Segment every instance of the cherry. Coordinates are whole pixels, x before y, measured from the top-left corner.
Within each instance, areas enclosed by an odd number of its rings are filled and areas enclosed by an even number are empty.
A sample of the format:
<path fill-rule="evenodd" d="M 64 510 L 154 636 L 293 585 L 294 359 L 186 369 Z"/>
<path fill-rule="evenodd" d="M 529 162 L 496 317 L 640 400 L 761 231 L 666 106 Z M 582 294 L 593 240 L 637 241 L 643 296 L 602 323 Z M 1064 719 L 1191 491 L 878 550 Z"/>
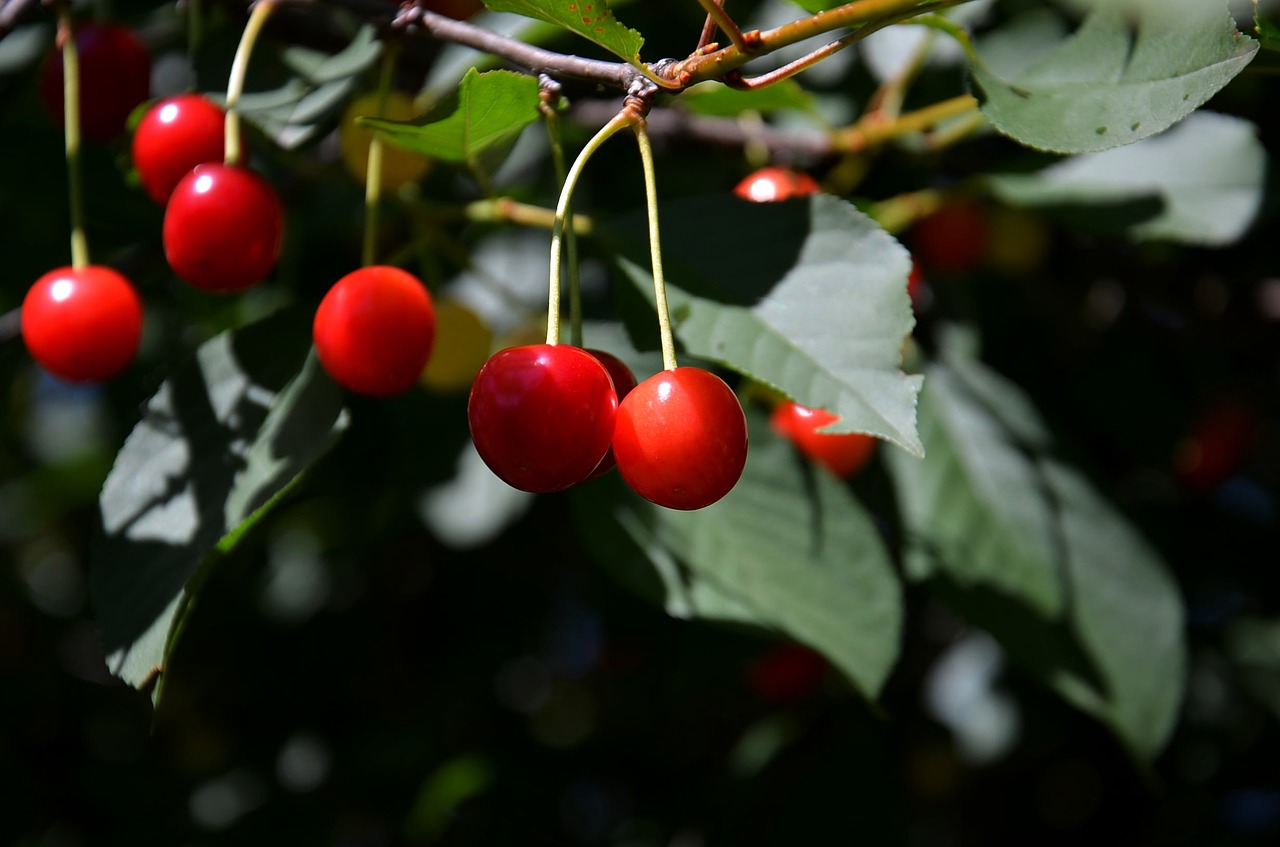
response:
<path fill-rule="evenodd" d="M 600 464 L 613 436 L 618 403 L 610 376 L 600 360 L 576 346 L 541 344 L 507 348 L 491 356 L 477 375 L 469 396 L 468 415 L 471 434 L 479 455 L 496 475 L 515 488 L 540 493 L 563 490 L 584 480 Z"/>
<path fill-rule="evenodd" d="M 344 114 L 339 131 L 340 144 L 344 162 L 351 175 L 362 184 L 366 180 L 367 174 L 369 144 L 374 136 L 372 130 L 357 123 L 356 118 L 362 116 L 379 116 L 392 120 L 406 120 L 414 117 L 420 113 L 411 96 L 401 91 L 389 90 L 383 108 L 379 112 L 377 92 L 369 92 L 358 96 L 351 101 Z M 432 160 L 417 153 L 386 142 L 383 146 L 380 186 L 385 190 L 394 190 L 403 185 L 419 181 L 429 169 Z"/>
<path fill-rule="evenodd" d="M 375 265 L 358 269 L 341 278 L 328 292 L 318 307 L 313 324 L 313 338 L 320 363 L 336 381 L 349 390 L 366 395 L 384 397 L 402 393 L 415 384 L 430 356 L 435 333 L 435 314 L 432 301 L 426 289 L 414 275 L 395 267 Z"/>
<path fill-rule="evenodd" d="M 141 119 L 134 133 L 132 144 L 132 159 L 145 190 L 157 203 L 165 204 L 176 185 L 198 164 L 221 162 L 224 158 L 225 114 L 220 107 L 199 94 L 184 94 L 162 100 L 151 106 Z"/>
<path fill-rule="evenodd" d="M 983 211 L 977 203 L 970 201 L 956 201 L 948 204 L 915 222 L 911 231 L 913 250 L 928 271 L 946 274 L 959 274 L 974 270 L 982 261 L 988 247 L 988 229 Z"/>
<path fill-rule="evenodd" d="M 820 428 L 836 420 L 837 416 L 825 410 L 808 408 L 790 401 L 783 401 L 774 408 L 770 421 L 772 429 L 780 435 L 792 441 L 802 454 L 825 467 L 840 478 L 848 478 L 862 468 L 870 458 L 876 445 L 875 437 L 859 433 L 839 434 L 825 434 L 818 432 Z"/>
<path fill-rule="evenodd" d="M 85 138 L 96 141 L 108 141 L 123 134 L 129 114 L 150 95 L 150 57 L 143 44 L 131 30 L 119 24 L 108 22 L 89 22 L 76 28 L 75 38 L 80 70 L 80 115 L 81 131 Z M 56 50 L 47 57 L 40 70 L 39 89 L 41 100 L 55 121 L 62 125 L 65 116 L 63 56 Z"/>
<path fill-rule="evenodd" d="M 588 348 L 587 351 L 597 358 L 605 367 L 608 372 L 613 383 L 618 402 L 622 402 L 630 391 L 636 387 L 637 381 L 630 368 L 613 354 L 598 349 Z M 613 453 L 612 446 L 596 468 L 591 474 L 590 479 L 602 475 L 612 469 L 616 464 Z"/>
<path fill-rule="evenodd" d="M 425 9 L 447 16 L 456 20 L 464 20 L 471 17 L 484 8 L 483 0 L 426 0 L 422 4 Z"/>
<path fill-rule="evenodd" d="M 828 663 L 822 655 L 811 649 L 799 644 L 784 644 L 773 648 L 755 660 L 747 669 L 747 685 L 762 700 L 777 704 L 798 702 L 813 694 L 821 684 L 828 670 Z"/>
<path fill-rule="evenodd" d="M 806 173 L 775 166 L 760 168 L 746 177 L 734 188 L 734 193 L 744 199 L 756 202 L 767 202 L 780 201 L 812 195 L 820 191 L 820 186 Z"/>
<path fill-rule="evenodd" d="M 638 384 L 620 405 L 612 447 L 619 471 L 629 486 L 649 501 L 674 509 L 689 510 L 698 509 L 716 502 L 731 490 L 742 474 L 747 454 L 747 429 L 743 410 L 733 390 L 715 374 L 699 368 L 681 367 L 659 373 Z"/>
<path fill-rule="evenodd" d="M 493 332 L 479 315 L 465 304 L 457 300 L 444 298 L 436 304 L 436 348 L 421 376 L 422 383 L 431 390 L 445 393 L 462 391 L 470 388 L 478 371 L 489 357 Z"/>
<path fill-rule="evenodd" d="M 47 371 L 67 381 L 80 382 L 107 380 L 123 371 L 133 359 L 140 340 L 142 321 L 142 304 L 131 283 L 115 270 L 104 266 L 90 265 L 82 268 L 62 267 L 41 276 L 29 290 L 23 302 L 21 314 L 21 330 L 24 341 L 33 358 Z"/>
<path fill-rule="evenodd" d="M 213 292 L 230 292 L 244 289 L 263 279 L 273 268 L 280 254 L 283 240 L 283 214 L 273 189 L 266 181 L 252 171 L 241 167 L 214 163 L 198 164 L 174 189 L 167 204 L 163 224 L 163 241 L 168 262 L 179 277 L 198 288 Z"/>
<path fill-rule="evenodd" d="M 1257 413 L 1252 406 L 1240 398 L 1232 397 L 1218 402 L 1201 413 L 1193 422 L 1187 434 L 1179 441 L 1175 457 L 1175 470 L 1178 480 L 1187 488 L 1203 491 L 1217 487 L 1239 472 L 1256 445 L 1261 427 Z"/>

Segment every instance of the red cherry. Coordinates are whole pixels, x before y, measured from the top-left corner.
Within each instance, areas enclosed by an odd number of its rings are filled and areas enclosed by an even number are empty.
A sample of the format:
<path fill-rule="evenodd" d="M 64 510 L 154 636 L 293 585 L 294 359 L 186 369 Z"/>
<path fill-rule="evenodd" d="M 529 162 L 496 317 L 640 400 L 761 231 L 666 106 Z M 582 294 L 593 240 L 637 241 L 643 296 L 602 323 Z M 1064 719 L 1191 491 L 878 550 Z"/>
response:
<path fill-rule="evenodd" d="M 134 133 L 132 144 L 133 163 L 148 194 L 158 203 L 164 204 L 176 185 L 198 164 L 222 162 L 224 156 L 225 114 L 221 108 L 200 94 L 183 94 L 157 102 L 143 116 Z"/>
<path fill-rule="evenodd" d="M 45 274 L 29 290 L 22 304 L 21 327 L 23 339 L 33 358 L 50 373 L 67 381 L 80 382 L 107 380 L 123 371 L 133 359 L 140 340 L 142 321 L 142 306 L 134 288 L 124 276 L 105 266 L 92 265 L 81 268 L 63 267 Z"/>
<path fill-rule="evenodd" d="M 395 267 L 371 265 L 352 272 L 340 279 L 327 293 L 316 312 L 313 325 L 313 337 L 320 362 L 335 381 L 352 391 L 372 396 L 384 397 L 402 393 L 415 384 L 428 361 L 435 335 L 435 316 L 433 303 L 426 289 L 414 275 Z"/>
<path fill-rule="evenodd" d="M 264 179 L 248 169 L 223 164 L 205 163 L 197 166 L 180 181 L 169 198 L 163 222 L 163 239 L 167 260 L 177 275 L 197 288 L 213 292 L 239 291 L 260 281 L 272 270 L 280 254 L 283 240 L 283 214 L 273 189 Z"/>
<path fill-rule="evenodd" d="M 977 203 L 970 201 L 958 201 L 945 206 L 915 222 L 910 233 L 913 250 L 928 271 L 946 274 L 958 274 L 970 271 L 978 266 L 987 251 L 988 231 L 983 211 Z"/>
<path fill-rule="evenodd" d="M 150 58 L 143 44 L 131 30 L 119 24 L 108 22 L 90 22 L 78 27 L 75 35 L 80 71 L 80 115 L 81 131 L 85 138 L 97 141 L 108 141 L 123 134 L 129 114 L 150 95 Z M 62 125 L 65 115 L 63 57 L 59 50 L 48 55 L 40 70 L 39 89 L 42 101 L 53 119 Z"/>
<path fill-rule="evenodd" d="M 827 468 L 840 478 L 848 478 L 864 466 L 874 452 L 876 438 L 859 433 L 841 434 L 825 434 L 817 432 L 820 428 L 836 420 L 837 416 L 825 410 L 808 408 L 790 401 L 783 401 L 774 408 L 770 421 L 774 431 L 793 442 L 803 455 Z"/>
<path fill-rule="evenodd" d="M 919 262 L 913 256 L 912 265 L 907 284 L 907 292 L 914 309 L 918 312 L 926 308 L 930 301 L 930 292 L 924 275 Z"/>
<path fill-rule="evenodd" d="M 1217 487 L 1239 472 L 1256 445 L 1261 428 L 1257 413 L 1251 405 L 1238 398 L 1228 398 L 1207 409 L 1195 420 L 1186 436 L 1179 442 L 1175 458 L 1175 471 L 1180 482 L 1188 488 L 1202 491 Z"/>
<path fill-rule="evenodd" d="M 602 460 L 613 436 L 618 404 L 612 380 L 601 361 L 582 349 L 567 345 L 536 344 L 509 348 L 492 355 L 478 373 L 469 396 L 468 413 L 471 434 L 478 453 L 493 472 L 511 486 L 531 492 L 561 491 L 586 479 Z"/>
<path fill-rule="evenodd" d="M 471 17 L 484 8 L 483 0 L 425 0 L 422 4 L 425 9 L 444 15 L 457 20 L 464 20 Z"/>
<path fill-rule="evenodd" d="M 594 356 L 604 365 L 612 380 L 617 398 L 619 403 L 637 386 L 637 381 L 630 368 L 614 355 L 602 350 L 588 348 L 587 351 Z M 591 474 L 589 478 L 594 478 L 602 475 L 612 469 L 616 464 L 611 446 L 599 464 Z"/>
<path fill-rule="evenodd" d="M 734 189 L 734 193 L 741 198 L 756 202 L 767 202 L 780 201 L 812 195 L 820 191 L 820 186 L 806 173 L 775 166 L 769 166 L 758 170 L 744 178 Z"/>
<path fill-rule="evenodd" d="M 826 675 L 828 664 L 823 656 L 810 648 L 797 644 L 783 644 L 772 649 L 753 662 L 747 671 L 747 685 L 760 699 L 773 703 L 792 703 L 805 699 L 817 690 Z"/>
<path fill-rule="evenodd" d="M 673 509 L 692 510 L 712 504 L 729 492 L 739 479 L 746 463 L 747 431 L 743 410 L 733 390 L 714 373 L 689 366 L 660 372 L 640 383 L 621 403 L 612 446 L 618 469 L 627 484 L 645 499 Z"/>

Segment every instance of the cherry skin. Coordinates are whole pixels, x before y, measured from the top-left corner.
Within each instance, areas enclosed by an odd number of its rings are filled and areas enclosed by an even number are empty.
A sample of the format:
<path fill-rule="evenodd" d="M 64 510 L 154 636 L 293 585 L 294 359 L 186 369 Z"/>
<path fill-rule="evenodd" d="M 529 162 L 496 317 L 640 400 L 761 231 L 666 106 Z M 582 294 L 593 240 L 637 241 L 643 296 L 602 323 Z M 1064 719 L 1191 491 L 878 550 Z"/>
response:
<path fill-rule="evenodd" d="M 75 37 L 80 69 L 80 117 L 81 131 L 85 138 L 96 141 L 107 141 L 123 135 L 130 112 L 149 97 L 151 64 L 148 52 L 136 35 L 126 27 L 112 22 L 90 22 L 77 27 Z M 63 55 L 56 50 L 47 57 L 40 70 L 39 87 L 42 102 L 55 121 L 62 125 L 65 118 Z"/>
<path fill-rule="evenodd" d="M 763 701 L 778 704 L 795 703 L 807 698 L 819 689 L 828 671 L 828 663 L 822 655 L 811 649 L 799 644 L 784 644 L 773 648 L 755 660 L 747 670 L 747 685 Z"/>
<path fill-rule="evenodd" d="M 825 467 L 838 477 L 847 478 L 859 471 L 868 461 L 875 449 L 876 441 L 874 437 L 860 433 L 838 434 L 825 434 L 818 432 L 820 428 L 836 420 L 837 416 L 825 410 L 808 408 L 790 401 L 783 401 L 774 408 L 770 420 L 772 430 L 793 442 L 802 454 Z"/>
<path fill-rule="evenodd" d="M 232 292 L 244 289 L 262 280 L 276 264 L 282 247 L 284 222 L 280 204 L 271 186 L 258 175 L 242 167 L 207 162 L 197 166 L 180 181 L 169 198 L 163 222 L 163 242 L 168 262 L 178 276 L 197 288 L 212 292 Z"/>
<path fill-rule="evenodd" d="M 806 173 L 775 166 L 760 168 L 746 177 L 734 188 L 734 193 L 741 198 L 756 202 L 774 202 L 812 195 L 820 191 L 820 186 Z"/>
<path fill-rule="evenodd" d="M 430 358 L 435 332 L 435 312 L 429 292 L 415 276 L 396 267 L 375 265 L 358 269 L 341 278 L 328 292 L 317 309 L 313 324 L 313 339 L 320 362 L 337 383 L 354 392 L 377 397 L 386 397 L 404 392 L 415 384 Z"/>
<path fill-rule="evenodd" d="M 733 488 L 744 470 L 747 451 L 747 427 L 742 407 L 732 389 L 714 373 L 689 366 L 661 372 L 638 384 L 620 405 L 612 447 L 619 472 L 628 485 L 643 497 L 659 505 L 678 510 L 700 509 L 719 500 Z"/>
<path fill-rule="evenodd" d="M 164 204 L 178 183 L 198 164 L 221 162 L 224 157 L 225 113 L 220 107 L 199 94 L 183 94 L 159 101 L 148 110 L 137 125 L 132 142 L 132 159 L 145 190 L 157 203 Z"/>
<path fill-rule="evenodd" d="M 483 0 L 424 0 L 423 7 L 428 10 L 447 16 L 456 20 L 464 20 L 471 17 L 484 8 Z"/>
<path fill-rule="evenodd" d="M 587 348 L 587 352 L 593 355 L 603 364 L 608 372 L 613 383 L 618 402 L 622 402 L 630 391 L 636 387 L 637 381 L 631 369 L 623 362 L 611 353 L 593 348 Z M 611 447 L 589 478 L 593 478 L 603 475 L 617 465 Z"/>
<path fill-rule="evenodd" d="M 928 271 L 944 274 L 961 274 L 975 269 L 982 261 L 988 247 L 988 229 L 983 210 L 973 201 L 957 201 L 944 206 L 935 212 L 920 219 L 912 227 L 910 235 L 913 252 Z"/>
<path fill-rule="evenodd" d="M 141 337 L 142 307 L 136 291 L 124 276 L 106 266 L 91 265 L 81 268 L 63 267 L 45 274 L 30 288 L 23 302 L 21 314 L 21 330 L 24 341 L 33 358 L 46 370 L 64 380 L 74 382 L 102 381 L 118 375 L 133 359 Z"/>
<path fill-rule="evenodd" d="M 496 475 L 515 488 L 540 493 L 563 490 L 586 479 L 602 460 L 613 436 L 618 403 L 611 379 L 602 362 L 584 350 L 568 345 L 534 344 L 504 349 L 493 355 L 478 372 L 469 397 L 468 416 L 471 434 L 479 455 Z"/>

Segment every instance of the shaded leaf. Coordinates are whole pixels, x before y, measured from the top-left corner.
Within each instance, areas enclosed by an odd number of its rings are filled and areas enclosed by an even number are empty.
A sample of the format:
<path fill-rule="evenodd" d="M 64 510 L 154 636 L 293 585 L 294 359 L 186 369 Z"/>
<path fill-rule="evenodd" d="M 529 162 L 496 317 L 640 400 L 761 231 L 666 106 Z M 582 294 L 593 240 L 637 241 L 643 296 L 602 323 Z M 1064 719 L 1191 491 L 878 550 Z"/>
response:
<path fill-rule="evenodd" d="M 427 156 L 457 162 L 476 163 L 486 151 L 512 142 L 525 126 L 539 119 L 537 80 L 529 76 L 506 71 L 477 72 L 473 69 L 466 74 L 454 94 L 433 107 L 425 116 L 407 123 L 367 117 L 358 118 L 359 122 L 370 127 L 386 141 Z"/>
<path fill-rule="evenodd" d="M 644 41 L 641 34 L 617 21 L 606 0 L 519 0 L 485 0 L 485 5 L 493 11 L 510 12 L 556 24 L 576 33 L 631 63 L 640 63 L 639 53 Z"/>
<path fill-rule="evenodd" d="M 1261 208 L 1267 158 L 1252 122 L 1201 110 L 1161 135 L 1123 148 L 1074 157 L 1033 174 L 997 175 L 990 178 L 991 191 L 1008 203 L 1032 207 L 1117 206 L 1152 199 L 1159 200 L 1159 212 L 1148 219 L 1133 223 L 1127 228 L 1134 238 L 1168 240 L 1219 247 L 1234 242 L 1244 234 Z"/>
<path fill-rule="evenodd" d="M 1259 7 L 1255 6 L 1255 29 L 1262 47 L 1271 51 L 1280 51 L 1280 26 L 1270 19 L 1263 16 Z"/>
<path fill-rule="evenodd" d="M 785 80 L 780 83 L 748 91 L 735 90 L 717 82 L 702 83 L 688 90 L 677 101 L 680 107 L 697 114 L 710 116 L 735 117 L 748 110 L 763 113 L 783 111 L 794 111 L 817 114 L 814 96 L 793 80 Z"/>
<path fill-rule="evenodd" d="M 149 683 L 164 663 L 198 573 L 215 550 L 225 553 L 292 483 L 333 444 L 347 425 L 342 394 L 307 351 L 306 327 L 293 327 L 280 317 L 208 340 L 147 402 L 141 419 L 123 446 L 100 494 L 103 533 L 95 546 L 91 587 L 110 671 L 136 687 Z"/>
<path fill-rule="evenodd" d="M 655 507 L 628 493 L 620 482 L 601 480 L 601 486 L 584 489 L 578 511 L 593 522 L 595 534 L 612 533 L 615 546 L 620 533 L 631 539 L 628 580 L 677 616 L 754 624 L 778 630 L 823 653 L 870 699 L 877 695 L 897 659 L 902 621 L 900 586 L 876 527 L 861 505 L 837 478 L 803 461 L 788 444 L 770 433 L 761 415 L 752 413 L 748 463 L 739 484 L 717 504 L 690 513 Z M 617 548 L 600 558 L 613 560 Z"/>
<path fill-rule="evenodd" d="M 723 365 L 775 388 L 803 405 L 830 410 L 842 419 L 826 429 L 831 432 L 864 432 L 881 436 L 918 455 L 924 450 L 916 433 L 915 403 L 921 379 L 901 371 L 902 342 L 915 323 L 905 288 L 911 262 L 907 251 L 873 221 L 845 201 L 825 195 L 782 203 L 750 203 L 725 194 L 679 201 L 662 207 L 660 215 L 670 308 L 676 339 L 687 353 Z M 641 296 L 653 300 L 653 283 L 648 267 L 648 232 L 638 220 L 619 223 L 620 267 Z M 712 231 L 730 234 L 724 242 L 709 241 Z"/>
<path fill-rule="evenodd" d="M 1059 152 L 1094 152 L 1128 144 L 1161 132 L 1198 108 L 1246 66 L 1258 49 L 1256 42 L 1239 34 L 1223 0 L 1075 0 L 1089 12 L 1079 29 L 1045 56 L 1017 72 L 1004 75 L 979 63 L 971 71 L 981 93 L 981 111 L 999 131 L 1030 147 Z"/>
<path fill-rule="evenodd" d="M 1048 433 L 1021 392 L 976 361 L 957 359 L 930 367 L 920 406 L 920 430 L 929 456 L 921 462 L 893 453 L 886 457 L 898 491 L 908 539 L 906 556 L 909 576 L 922 580 L 966 618 L 995 635 L 1014 659 L 1077 706 L 1101 720 L 1141 759 L 1150 759 L 1162 748 L 1178 714 L 1185 671 L 1182 604 L 1177 589 L 1156 553 L 1078 472 L 1055 458 Z"/>
<path fill-rule="evenodd" d="M 282 56 L 283 63 L 303 78 L 316 85 L 354 77 L 370 67 L 381 55 L 382 43 L 376 36 L 374 26 L 366 24 L 360 27 L 347 46 L 335 55 L 297 46 L 287 47 Z"/>

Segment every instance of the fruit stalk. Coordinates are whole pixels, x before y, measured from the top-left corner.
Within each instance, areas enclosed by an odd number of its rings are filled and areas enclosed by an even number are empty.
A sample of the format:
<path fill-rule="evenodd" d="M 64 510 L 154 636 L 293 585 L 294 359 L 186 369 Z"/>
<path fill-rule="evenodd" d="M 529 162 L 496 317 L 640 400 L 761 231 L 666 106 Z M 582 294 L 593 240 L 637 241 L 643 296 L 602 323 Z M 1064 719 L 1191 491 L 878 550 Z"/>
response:
<path fill-rule="evenodd" d="M 655 307 L 658 317 L 664 369 L 673 371 L 677 366 L 673 337 L 666 294 L 666 286 L 661 254 L 656 177 L 652 147 L 645 120 L 641 118 L 634 123 L 633 128 L 637 138 L 644 173 L 652 271 L 655 290 Z"/>
<path fill-rule="evenodd" d="M 620 112 L 594 135 L 579 153 L 565 178 L 556 207 L 550 254 L 550 273 L 548 305 L 547 344 L 554 345 L 559 343 L 560 327 L 560 271 L 563 234 L 568 210 L 576 183 L 587 162 L 599 147 L 614 134 L 634 121 L 635 117 L 625 110 Z"/>
<path fill-rule="evenodd" d="M 58 36 L 63 54 L 64 114 L 64 133 L 69 195 L 69 209 L 71 226 L 70 241 L 72 267 L 78 270 L 89 266 L 90 260 L 87 239 L 84 228 L 83 190 L 80 163 L 81 132 L 80 127 L 80 78 L 79 57 L 72 23 L 69 3 L 61 3 L 58 8 Z"/>
<path fill-rule="evenodd" d="M 362 264 L 367 267 L 376 263 L 376 251 L 383 164 L 383 141 L 377 134 L 373 132 L 369 142 L 365 181 L 365 224 L 362 251 Z M 390 46 L 384 53 L 381 67 L 377 92 L 377 114 L 380 118 L 385 115 L 388 97 L 393 76 L 395 56 Z"/>
<path fill-rule="evenodd" d="M 565 236 L 565 244 L 568 255 L 568 274 L 570 309 L 570 344 L 581 347 L 583 342 L 582 329 L 582 311 L 576 221 L 572 211 L 572 201 L 565 207 L 565 216 L 568 226 Z M 549 138 L 553 164 L 558 182 L 563 186 L 567 178 L 567 167 L 564 154 L 560 121 L 554 103 L 544 103 L 543 111 Z"/>
<path fill-rule="evenodd" d="M 251 12 L 234 56 L 229 76 L 226 102 L 225 145 L 224 163 L 228 165 L 238 165 L 241 157 L 240 142 L 240 119 L 238 103 L 242 95 L 249 61 L 256 41 L 275 5 L 274 0 L 258 0 Z"/>

